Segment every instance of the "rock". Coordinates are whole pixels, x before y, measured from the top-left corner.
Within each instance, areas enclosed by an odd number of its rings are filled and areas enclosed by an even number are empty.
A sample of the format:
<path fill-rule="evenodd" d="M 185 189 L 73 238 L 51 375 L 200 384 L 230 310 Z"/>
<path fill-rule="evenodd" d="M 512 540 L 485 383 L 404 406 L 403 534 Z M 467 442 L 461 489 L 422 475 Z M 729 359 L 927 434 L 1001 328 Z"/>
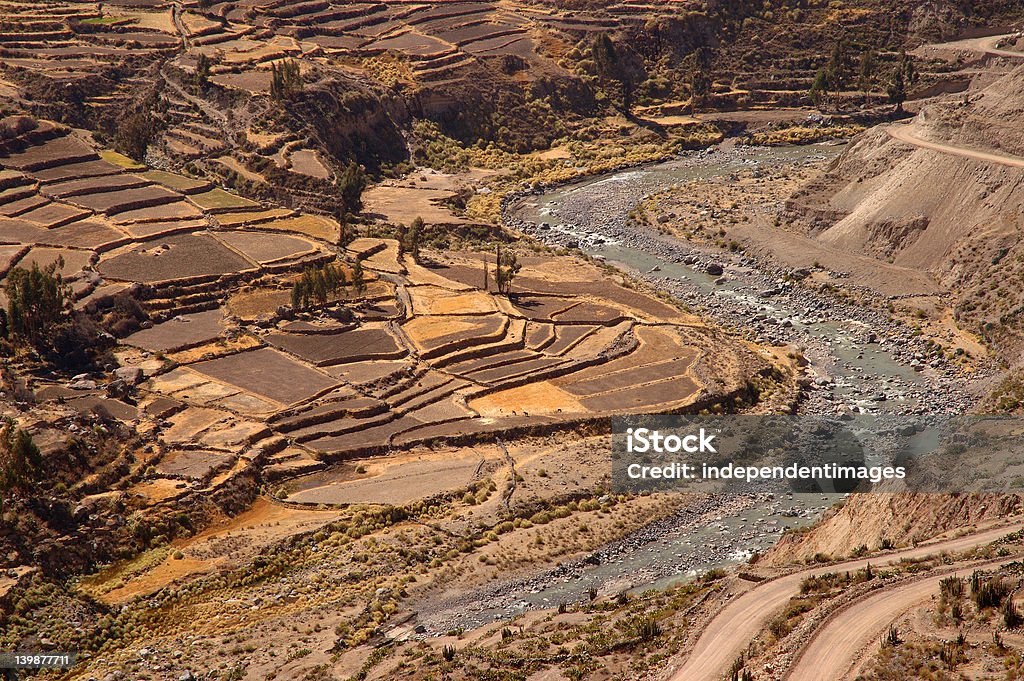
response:
<path fill-rule="evenodd" d="M 123 381 L 129 385 L 137 385 L 142 382 L 145 375 L 142 368 L 135 366 L 125 366 L 117 369 L 113 372 L 116 378 Z"/>
<path fill-rule="evenodd" d="M 713 276 L 721 276 L 724 272 L 723 266 L 717 263 L 709 263 L 706 267 L 706 272 Z"/>
<path fill-rule="evenodd" d="M 83 379 L 74 381 L 68 385 L 68 388 L 75 390 L 91 390 L 96 389 L 97 383 L 90 379 Z"/>
<path fill-rule="evenodd" d="M 809 269 L 805 268 L 798 268 L 790 271 L 790 276 L 796 280 L 800 281 L 808 277 L 811 273 Z"/>
<path fill-rule="evenodd" d="M 107 396 L 117 399 L 124 399 L 128 397 L 132 391 L 132 387 L 123 380 L 118 379 L 113 381 L 112 381 L 105 386 L 105 392 Z"/>
<path fill-rule="evenodd" d="M 194 681 L 194 674 L 189 670 L 187 670 L 178 676 L 178 681 Z"/>

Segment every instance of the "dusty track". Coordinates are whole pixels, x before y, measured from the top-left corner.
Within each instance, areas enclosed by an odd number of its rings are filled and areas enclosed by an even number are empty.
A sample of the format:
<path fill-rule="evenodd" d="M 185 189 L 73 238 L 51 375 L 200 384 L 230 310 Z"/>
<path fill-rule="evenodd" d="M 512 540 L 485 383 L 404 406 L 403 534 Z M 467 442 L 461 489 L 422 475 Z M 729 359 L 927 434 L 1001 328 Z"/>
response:
<path fill-rule="evenodd" d="M 907 126 L 894 125 L 885 128 L 886 132 L 894 139 L 921 148 L 980 161 L 999 164 L 1019 168 L 1024 168 L 1024 158 L 988 152 L 923 140 L 915 136 Z"/>
<path fill-rule="evenodd" d="M 888 626 L 895 620 L 918 604 L 937 594 L 940 581 L 955 570 L 950 569 L 918 580 L 901 583 L 858 600 L 833 614 L 804 648 L 786 676 L 786 681 L 833 681 L 855 677 L 858 673 L 862 654 L 883 636 Z M 996 566 L 1010 562 L 1009 557 L 995 561 L 977 561 L 957 564 L 960 571 Z"/>
<path fill-rule="evenodd" d="M 927 45 L 920 49 L 961 50 L 994 56 L 1018 59 L 1024 59 L 1024 53 L 998 48 L 998 43 L 1004 39 L 1014 37 L 1014 34 L 1000 35 Z"/>
<path fill-rule="evenodd" d="M 746 649 L 748 644 L 790 598 L 798 592 L 800 583 L 807 577 L 840 571 L 855 571 L 864 568 L 869 562 L 875 566 L 889 565 L 908 558 L 918 558 L 940 552 L 957 552 L 987 544 L 1024 527 L 1019 524 L 991 529 L 978 533 L 949 540 L 932 543 L 874 558 L 852 561 L 801 571 L 758 585 L 731 601 L 706 627 L 689 656 L 678 670 L 669 677 L 672 681 L 719 681 L 730 664 Z"/>

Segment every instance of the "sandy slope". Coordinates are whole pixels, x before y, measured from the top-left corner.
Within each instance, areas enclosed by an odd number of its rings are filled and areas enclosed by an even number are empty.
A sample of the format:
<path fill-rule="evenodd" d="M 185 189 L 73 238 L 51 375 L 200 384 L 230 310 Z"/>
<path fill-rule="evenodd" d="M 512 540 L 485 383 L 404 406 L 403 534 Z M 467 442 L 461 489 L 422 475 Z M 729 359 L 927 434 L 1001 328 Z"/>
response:
<path fill-rule="evenodd" d="M 807 577 L 840 571 L 855 571 L 864 568 L 870 561 L 875 567 L 892 564 L 906 558 L 918 558 L 940 552 L 958 552 L 990 543 L 1024 526 L 1017 524 L 993 529 L 945 541 L 920 545 L 915 548 L 869 559 L 851 561 L 797 572 L 756 586 L 732 601 L 710 622 L 698 640 L 692 652 L 679 669 L 670 677 L 671 681 L 718 681 L 729 665 L 746 649 L 748 644 L 793 595 L 798 593 L 800 583 Z"/>

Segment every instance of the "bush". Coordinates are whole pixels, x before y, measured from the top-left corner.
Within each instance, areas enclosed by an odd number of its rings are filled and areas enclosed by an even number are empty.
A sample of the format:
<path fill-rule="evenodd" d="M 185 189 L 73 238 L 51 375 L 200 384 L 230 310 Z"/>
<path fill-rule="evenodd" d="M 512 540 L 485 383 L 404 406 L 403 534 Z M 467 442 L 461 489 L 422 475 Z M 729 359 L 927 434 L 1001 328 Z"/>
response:
<path fill-rule="evenodd" d="M 1011 587 L 1007 583 L 1000 579 L 994 579 L 980 582 L 977 588 L 972 594 L 976 605 L 979 610 L 987 608 L 999 608 L 1004 602 L 1012 591 Z"/>
<path fill-rule="evenodd" d="M 1004 625 L 1007 629 L 1017 629 L 1024 621 L 1019 611 L 1013 602 L 1012 598 L 1006 598 L 1001 606 L 1000 611 L 1003 617 Z"/>
<path fill-rule="evenodd" d="M 9 140 L 24 134 L 38 127 L 38 122 L 33 118 L 26 116 L 15 115 L 6 117 L 0 120 L 0 140 Z"/>
<path fill-rule="evenodd" d="M 882 647 L 894 647 L 899 645 L 903 642 L 899 635 L 898 629 L 892 624 L 882 641 Z"/>
<path fill-rule="evenodd" d="M 962 597 L 964 590 L 964 584 L 961 578 L 955 576 L 951 576 L 941 580 L 940 585 L 940 594 L 943 600 L 950 601 L 958 600 Z"/>
<path fill-rule="evenodd" d="M 637 636 L 643 641 L 650 641 L 657 637 L 662 633 L 659 625 L 655 619 L 647 617 L 640 620 L 637 625 Z"/>

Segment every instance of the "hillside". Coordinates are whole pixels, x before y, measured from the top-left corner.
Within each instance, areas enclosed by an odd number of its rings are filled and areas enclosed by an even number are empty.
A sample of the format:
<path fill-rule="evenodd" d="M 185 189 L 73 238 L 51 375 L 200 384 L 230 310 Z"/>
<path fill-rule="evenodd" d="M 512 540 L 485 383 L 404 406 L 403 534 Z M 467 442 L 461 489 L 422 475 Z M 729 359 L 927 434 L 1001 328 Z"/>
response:
<path fill-rule="evenodd" d="M 852 252 L 869 253 L 881 260 L 928 274 L 954 296 L 955 317 L 963 328 L 983 336 L 1004 359 L 1014 360 L 1022 350 L 1020 289 L 1014 284 L 1022 275 L 1021 226 L 1018 218 L 1024 205 L 1024 192 L 1021 188 L 1024 140 L 1016 123 L 1024 96 L 1024 67 L 1017 67 L 992 83 L 960 98 L 925 105 L 911 123 L 876 128 L 860 137 L 824 176 L 798 192 L 788 204 L 790 215 L 800 221 L 817 241 Z"/>
<path fill-rule="evenodd" d="M 860 82 L 880 94 L 898 51 L 930 38 L 1008 20 L 1017 7 L 1011 2 L 895 4 L 864 0 L 844 4 L 768 2 L 756 12 L 746 3 L 678 3 L 667 6 L 636 3 L 355 3 L 327 1 L 189 2 L 50 3 L 45 14 L 33 3 L 4 0 L 6 19 L 0 38 L 1 98 L 11 113 L 21 110 L 93 130 L 121 147 L 142 145 L 156 164 L 224 180 L 251 194 L 332 210 L 331 183 L 353 159 L 374 172 L 407 169 L 404 163 L 443 134 L 467 146 L 493 144 L 505 151 L 523 153 L 561 143 L 622 134 L 603 122 L 607 114 L 636 107 L 648 121 L 625 121 L 626 130 L 670 141 L 684 132 L 672 119 L 688 107 L 694 70 L 707 71 L 710 84 L 699 105 L 716 110 L 807 105 L 807 90 L 837 44 L 846 46 L 839 62 L 852 91 L 861 53 L 875 51 L 877 64 Z M 299 83 L 273 91 L 274 70 L 290 62 L 299 64 Z M 596 53 L 595 46 L 604 35 L 611 39 Z M 415 121 L 430 121 L 436 128 L 415 127 Z M 699 70 L 694 54 L 706 50 Z M 126 129 L 137 139 L 127 146 Z"/>

